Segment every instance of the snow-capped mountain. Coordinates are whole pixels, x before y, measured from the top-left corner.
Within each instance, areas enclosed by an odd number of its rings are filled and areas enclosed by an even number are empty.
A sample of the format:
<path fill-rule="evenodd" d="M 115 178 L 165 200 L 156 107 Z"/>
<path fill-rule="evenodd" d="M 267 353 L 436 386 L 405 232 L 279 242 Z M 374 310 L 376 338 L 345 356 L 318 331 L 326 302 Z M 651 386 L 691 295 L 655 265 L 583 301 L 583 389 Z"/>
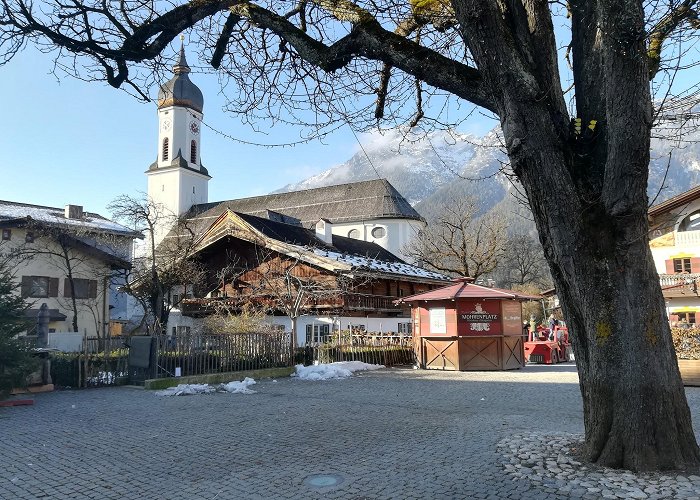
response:
<path fill-rule="evenodd" d="M 420 138 L 405 136 L 398 130 L 367 134 L 361 138 L 364 150 L 357 153 L 348 161 L 298 183 L 288 185 L 276 192 L 299 190 L 378 178 L 387 178 L 425 217 L 449 197 L 470 195 L 478 197 L 485 212 L 502 201 L 513 187 L 510 180 L 501 171 L 507 168 L 507 160 L 499 130 L 495 129 L 482 137 L 452 132 L 439 131 Z M 657 203 L 697 185 L 700 180 L 700 129 L 696 128 L 685 135 L 681 141 L 656 138 L 652 140 L 651 162 L 648 193 L 650 199 Z M 663 131 L 657 130 L 655 135 L 663 135 Z M 670 154 L 670 166 L 666 174 Z M 673 137 L 677 134 L 664 134 Z"/>

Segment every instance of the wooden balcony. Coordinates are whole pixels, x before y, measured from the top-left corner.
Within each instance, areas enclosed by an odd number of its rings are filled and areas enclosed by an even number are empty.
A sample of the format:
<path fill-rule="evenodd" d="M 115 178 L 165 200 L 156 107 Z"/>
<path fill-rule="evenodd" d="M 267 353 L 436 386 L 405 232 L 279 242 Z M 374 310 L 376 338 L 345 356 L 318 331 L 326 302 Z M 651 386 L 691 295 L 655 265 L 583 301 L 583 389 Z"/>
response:
<path fill-rule="evenodd" d="M 345 307 L 349 310 L 374 311 L 380 311 L 384 312 L 391 311 L 397 311 L 401 310 L 401 306 L 397 306 L 392 303 L 400 297 L 392 296 L 374 295 L 358 294 L 347 294 L 345 297 Z"/>
<path fill-rule="evenodd" d="M 664 297 L 669 298 L 683 297 L 698 296 L 698 292 L 700 288 L 700 274 L 696 273 L 692 274 L 682 273 L 677 274 L 660 274 L 659 277 Z"/>
<path fill-rule="evenodd" d="M 339 312 L 343 310 L 349 311 L 384 312 L 398 312 L 403 309 L 393 303 L 399 297 L 391 296 L 348 293 L 343 296 L 308 298 L 305 304 L 305 310 L 318 312 L 331 310 Z M 217 310 L 226 309 L 233 312 L 240 308 L 247 303 L 252 303 L 265 308 L 274 308 L 274 299 L 267 297 L 239 295 L 234 297 L 204 298 L 185 299 L 181 302 L 180 307 L 182 314 L 186 316 L 203 316 L 211 314 Z"/>

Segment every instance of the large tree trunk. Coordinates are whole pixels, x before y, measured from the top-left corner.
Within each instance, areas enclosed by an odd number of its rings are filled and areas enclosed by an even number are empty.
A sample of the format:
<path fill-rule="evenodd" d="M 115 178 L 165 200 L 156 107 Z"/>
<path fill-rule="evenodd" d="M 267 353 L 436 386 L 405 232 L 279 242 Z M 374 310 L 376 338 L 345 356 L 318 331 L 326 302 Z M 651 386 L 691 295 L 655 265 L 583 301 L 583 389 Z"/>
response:
<path fill-rule="evenodd" d="M 583 122 L 583 134 L 570 129 L 568 111 L 561 89 L 553 27 L 547 2 L 483 2 L 476 0 L 452 0 L 464 29 L 464 38 L 486 81 L 492 90 L 512 167 L 525 190 L 573 341 L 584 404 L 587 457 L 601 465 L 639 470 L 692 468 L 700 465 L 700 457 L 676 360 L 659 283 L 648 244 L 647 185 L 652 108 L 648 80 L 643 7 L 639 0 L 571 0 L 576 112 Z M 592 131 L 585 130 L 591 119 L 598 122 Z"/>
<path fill-rule="evenodd" d="M 567 323 L 570 328 L 580 379 L 580 387 L 583 397 L 587 455 L 593 461 L 605 466 L 639 470 L 692 468 L 700 464 L 700 457 L 677 364 L 659 282 L 649 247 L 645 192 L 639 186 L 630 185 L 629 190 L 642 201 L 621 211 L 618 204 L 607 205 L 599 198 L 589 198 L 591 192 L 576 185 L 575 164 L 551 126 L 530 120 L 526 144 L 511 153 L 514 168 L 526 189 Z M 648 162 L 648 153 L 638 157 L 627 157 L 629 168 Z"/>

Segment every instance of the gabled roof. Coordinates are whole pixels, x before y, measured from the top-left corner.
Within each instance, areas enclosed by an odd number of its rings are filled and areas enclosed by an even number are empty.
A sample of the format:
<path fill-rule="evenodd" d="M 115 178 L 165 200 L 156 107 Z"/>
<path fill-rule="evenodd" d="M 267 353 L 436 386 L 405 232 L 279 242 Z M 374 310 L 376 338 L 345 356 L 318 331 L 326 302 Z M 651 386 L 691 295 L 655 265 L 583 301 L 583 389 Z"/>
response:
<path fill-rule="evenodd" d="M 465 279 L 458 279 L 456 283 L 437 289 L 423 293 L 401 298 L 398 302 L 414 302 L 425 301 L 450 300 L 462 298 L 469 299 L 504 299 L 529 300 L 540 299 L 540 296 L 524 294 L 510 290 L 487 287 L 470 283 Z"/>
<path fill-rule="evenodd" d="M 648 215 L 653 218 L 668 212 L 677 208 L 683 207 L 700 198 L 700 186 L 697 186 L 691 189 L 653 206 L 648 211 Z"/>
<path fill-rule="evenodd" d="M 193 206 L 185 216 L 189 219 L 209 218 L 214 219 L 226 210 L 265 217 L 267 210 L 272 210 L 300 220 L 303 226 L 311 227 L 321 218 L 337 223 L 383 218 L 399 218 L 421 220 L 421 217 L 408 202 L 386 179 L 378 179 L 318 188 L 203 204 Z"/>
<path fill-rule="evenodd" d="M 333 236 L 333 245 L 329 245 L 316 236 L 314 231 L 294 225 L 286 224 L 246 214 L 241 214 L 228 210 L 223 213 L 204 231 L 196 245 L 197 251 L 201 251 L 223 238 L 230 236 L 249 241 L 279 253 L 294 257 L 313 266 L 336 272 L 345 272 L 356 271 L 431 281 L 445 281 L 449 279 L 444 275 L 407 264 L 377 244 L 348 238 Z"/>
<path fill-rule="evenodd" d="M 0 225 L 7 227 L 15 227 L 25 225 L 32 222 L 46 224 L 52 226 L 65 226 L 66 228 L 81 229 L 97 233 L 112 234 L 137 238 L 143 238 L 142 234 L 112 221 L 96 213 L 84 212 L 82 218 L 78 219 L 65 218 L 64 208 L 59 208 L 43 206 L 0 200 Z"/>

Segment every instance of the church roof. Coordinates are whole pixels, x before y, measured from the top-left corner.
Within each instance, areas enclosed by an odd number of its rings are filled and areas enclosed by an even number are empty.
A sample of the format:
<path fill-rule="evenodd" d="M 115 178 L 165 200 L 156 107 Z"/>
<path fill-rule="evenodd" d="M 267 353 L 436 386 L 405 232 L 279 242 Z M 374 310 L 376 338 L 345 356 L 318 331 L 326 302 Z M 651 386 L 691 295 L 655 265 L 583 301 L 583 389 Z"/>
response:
<path fill-rule="evenodd" d="M 386 179 L 373 180 L 288 192 L 196 205 L 186 214 L 187 219 L 216 218 L 226 210 L 265 217 L 269 209 L 300 220 L 303 227 L 312 227 L 321 217 L 335 224 L 372 219 L 395 218 L 421 220 L 421 217 L 408 202 Z"/>
<path fill-rule="evenodd" d="M 203 112 L 204 99 L 201 90 L 190 80 L 188 75 L 190 68 L 187 63 L 183 45 L 180 50 L 178 60 L 173 67 L 174 76 L 167 82 L 161 86 L 158 96 L 158 107 L 161 108 L 171 106 L 182 106 L 191 108 L 199 112 Z"/>
<path fill-rule="evenodd" d="M 340 236 L 332 234 L 332 246 L 325 243 L 316 236 L 315 231 L 299 226 L 271 220 L 247 214 L 236 213 L 246 222 L 266 236 L 279 241 L 299 246 L 314 247 L 347 254 L 352 254 L 381 260 L 389 262 L 402 262 L 398 257 L 375 243 Z"/>

